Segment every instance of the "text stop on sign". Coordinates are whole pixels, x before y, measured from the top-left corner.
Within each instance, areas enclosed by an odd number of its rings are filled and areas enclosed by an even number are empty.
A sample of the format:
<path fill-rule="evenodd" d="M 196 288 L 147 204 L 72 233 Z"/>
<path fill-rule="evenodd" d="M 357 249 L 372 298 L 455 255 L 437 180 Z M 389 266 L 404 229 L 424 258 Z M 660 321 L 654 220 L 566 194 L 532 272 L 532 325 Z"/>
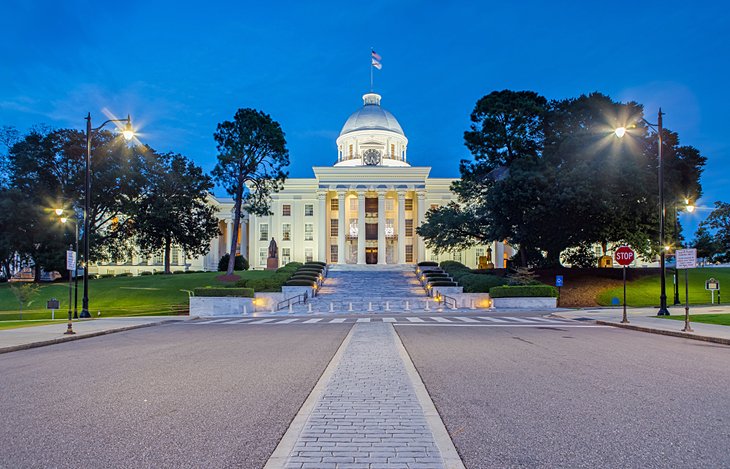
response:
<path fill-rule="evenodd" d="M 615 255 L 615 259 L 617 263 L 623 266 L 629 265 L 634 261 L 635 255 L 633 250 L 627 246 L 622 246 L 616 250 Z"/>

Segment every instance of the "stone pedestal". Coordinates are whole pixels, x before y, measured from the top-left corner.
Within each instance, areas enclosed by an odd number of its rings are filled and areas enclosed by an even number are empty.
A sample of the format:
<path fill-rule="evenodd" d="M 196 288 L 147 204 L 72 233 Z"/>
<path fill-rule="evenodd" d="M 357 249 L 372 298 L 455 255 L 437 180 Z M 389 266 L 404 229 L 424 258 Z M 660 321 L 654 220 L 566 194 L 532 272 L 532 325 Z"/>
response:
<path fill-rule="evenodd" d="M 269 270 L 274 270 L 278 269 L 279 265 L 278 258 L 268 257 L 267 260 L 267 265 L 266 269 Z"/>

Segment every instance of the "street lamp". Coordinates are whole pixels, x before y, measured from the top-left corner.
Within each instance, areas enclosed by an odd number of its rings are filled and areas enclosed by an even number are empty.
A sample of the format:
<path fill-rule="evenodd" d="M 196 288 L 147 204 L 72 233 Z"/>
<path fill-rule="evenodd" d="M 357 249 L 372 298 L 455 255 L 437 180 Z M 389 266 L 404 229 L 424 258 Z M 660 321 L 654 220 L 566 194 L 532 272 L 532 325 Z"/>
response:
<path fill-rule="evenodd" d="M 74 224 L 75 238 L 75 245 L 74 243 L 77 264 L 75 266 L 73 276 L 74 283 L 73 318 L 78 319 L 78 266 L 79 254 L 78 256 L 79 248 L 79 241 L 78 218 L 75 217 L 71 218 L 64 216 L 64 209 L 55 209 L 55 213 L 60 217 L 60 222 L 64 224 L 71 222 Z"/>
<path fill-rule="evenodd" d="M 129 115 L 126 119 L 109 119 L 96 128 L 92 128 L 92 122 L 90 112 L 85 119 L 86 121 L 86 142 L 87 146 L 85 166 L 85 180 L 84 187 L 85 191 L 84 210 L 84 263 L 83 294 L 81 318 L 90 318 L 88 295 L 89 244 L 89 229 L 90 191 L 90 172 L 91 154 L 92 132 L 96 132 L 102 129 L 106 125 L 110 123 L 125 123 L 122 134 L 127 141 L 131 140 L 134 136 L 134 131 L 131 124 L 131 119 Z"/>
<path fill-rule="evenodd" d="M 658 112 L 657 124 L 652 124 L 642 117 L 641 119 L 646 125 L 656 130 L 658 141 L 658 171 L 660 202 L 660 231 L 659 235 L 660 257 L 660 268 L 661 272 L 660 279 L 660 305 L 657 315 L 662 316 L 668 316 L 669 312 L 667 307 L 666 284 L 665 274 L 666 268 L 666 255 L 664 231 L 665 229 L 665 217 L 666 213 L 664 187 L 664 175 L 662 149 L 663 139 L 662 134 L 663 128 L 662 121 L 663 113 L 660 108 Z M 615 135 L 619 138 L 623 137 L 627 131 L 626 127 L 619 127 L 614 130 Z"/>
<path fill-rule="evenodd" d="M 673 271 L 674 291 L 674 298 L 673 305 L 680 305 L 679 292 L 679 283 L 678 270 L 676 264 L 676 250 L 679 246 L 678 217 L 678 212 L 680 207 L 684 207 L 688 213 L 692 213 L 696 207 L 691 204 L 689 199 L 684 199 L 684 205 L 674 203 L 674 234 L 675 264 Z"/>

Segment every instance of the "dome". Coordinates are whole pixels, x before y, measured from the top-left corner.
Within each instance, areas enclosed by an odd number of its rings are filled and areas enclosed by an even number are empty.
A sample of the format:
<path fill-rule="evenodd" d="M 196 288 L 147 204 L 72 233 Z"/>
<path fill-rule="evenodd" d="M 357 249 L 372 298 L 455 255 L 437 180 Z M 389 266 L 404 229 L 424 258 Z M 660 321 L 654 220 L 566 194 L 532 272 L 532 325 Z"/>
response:
<path fill-rule="evenodd" d="M 375 93 L 368 93 L 363 96 L 364 105 L 361 109 L 355 112 L 348 118 L 341 131 L 340 136 L 352 132 L 364 130 L 382 130 L 394 132 L 404 136 L 403 130 L 395 117 L 391 113 L 380 106 L 381 96 Z"/>

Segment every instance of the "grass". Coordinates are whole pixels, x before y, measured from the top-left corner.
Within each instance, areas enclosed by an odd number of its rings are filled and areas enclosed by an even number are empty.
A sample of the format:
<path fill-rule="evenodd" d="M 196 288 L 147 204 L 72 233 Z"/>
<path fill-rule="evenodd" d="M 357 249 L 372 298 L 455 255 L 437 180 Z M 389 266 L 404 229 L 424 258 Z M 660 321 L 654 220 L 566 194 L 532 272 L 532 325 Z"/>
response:
<path fill-rule="evenodd" d="M 181 307 L 187 308 L 189 294 L 182 290 L 192 290 L 197 287 L 208 286 L 229 286 L 233 284 L 220 282 L 215 279 L 223 273 L 217 272 L 204 273 L 160 275 L 95 279 L 89 281 L 90 311 L 93 317 L 97 317 L 97 312 L 101 310 L 101 316 L 123 316 L 173 314 Z M 68 283 L 63 283 L 43 284 L 30 305 L 23 308 L 22 320 L 51 319 L 51 312 L 45 309 L 47 299 L 56 298 L 60 303 L 60 308 L 56 313 L 56 317 L 64 316 L 68 310 Z M 8 283 L 0 284 L 0 321 L 8 321 L 19 320 L 18 303 Z M 272 271 L 255 271 L 235 272 L 242 278 L 251 279 L 272 276 Z M 80 311 L 83 288 L 80 281 L 78 306 Z"/>
<path fill-rule="evenodd" d="M 12 321 L 0 321 L 0 330 L 13 329 L 27 327 L 44 325 L 51 324 L 63 324 L 67 323 L 67 318 L 65 321 L 55 320 L 56 321 L 46 320 L 34 320 Z"/>
<path fill-rule="evenodd" d="M 730 268 L 698 268 L 689 270 L 689 303 L 694 305 L 709 304 L 711 300 L 710 292 L 705 290 L 705 281 L 711 277 L 717 279 L 727 292 L 723 298 L 723 303 L 728 303 L 730 299 Z M 640 278 L 634 281 L 627 282 L 627 306 L 642 307 L 657 306 L 659 302 L 660 288 L 660 275 Z M 611 299 L 615 297 L 621 299 L 623 298 L 623 287 L 618 287 L 605 290 L 596 295 L 598 304 L 606 306 L 612 305 Z M 673 294 L 674 288 L 672 270 L 668 268 L 666 278 L 667 300 L 669 304 L 673 304 Z M 679 290 L 681 304 L 685 303 L 684 270 L 679 271 Z M 717 303 L 717 294 L 715 299 Z"/>
<path fill-rule="evenodd" d="M 721 325 L 730 326 L 730 314 L 703 314 L 693 315 L 689 315 L 690 322 L 692 322 Z M 685 318 L 684 315 L 674 315 L 670 316 L 656 316 L 661 318 L 684 321 Z"/>

